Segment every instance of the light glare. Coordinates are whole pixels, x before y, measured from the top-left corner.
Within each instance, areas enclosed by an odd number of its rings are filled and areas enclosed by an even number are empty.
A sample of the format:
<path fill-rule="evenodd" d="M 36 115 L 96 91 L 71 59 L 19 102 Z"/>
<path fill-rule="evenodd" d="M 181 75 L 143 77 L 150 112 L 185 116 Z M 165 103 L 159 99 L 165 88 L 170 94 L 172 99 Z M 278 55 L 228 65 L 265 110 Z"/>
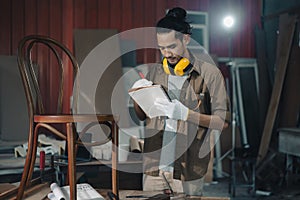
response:
<path fill-rule="evenodd" d="M 226 16 L 223 21 L 224 26 L 228 28 L 231 28 L 233 26 L 234 22 L 234 20 L 232 16 Z"/>

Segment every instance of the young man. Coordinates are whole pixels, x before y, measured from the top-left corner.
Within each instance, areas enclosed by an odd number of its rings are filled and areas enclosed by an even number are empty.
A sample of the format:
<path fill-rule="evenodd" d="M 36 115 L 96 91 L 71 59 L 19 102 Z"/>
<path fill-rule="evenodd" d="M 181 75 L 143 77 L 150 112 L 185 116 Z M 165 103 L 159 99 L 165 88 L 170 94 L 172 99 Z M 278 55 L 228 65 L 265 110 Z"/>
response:
<path fill-rule="evenodd" d="M 142 120 L 146 119 L 147 125 L 144 152 L 144 168 L 145 172 L 144 185 L 144 190 L 148 190 L 152 189 L 156 190 L 160 187 L 167 187 L 168 184 L 159 185 L 158 179 L 164 182 L 166 178 L 170 181 L 172 186 L 179 192 L 183 191 L 186 195 L 201 196 L 203 187 L 204 175 L 206 174 L 210 157 L 209 134 L 211 130 L 217 130 L 221 131 L 228 126 L 229 116 L 229 110 L 223 77 L 218 68 L 212 63 L 205 62 L 202 58 L 205 53 L 195 54 L 188 50 L 187 46 L 191 39 L 191 25 L 185 21 L 186 15 L 186 11 L 181 8 L 172 8 L 165 17 L 158 21 L 156 26 L 158 46 L 163 57 L 162 64 L 158 64 L 150 67 L 145 79 L 138 80 L 133 86 L 133 88 L 155 84 L 160 84 L 165 88 L 172 100 L 172 101 L 158 99 L 154 102 L 154 106 L 163 112 L 162 116 L 149 119 L 136 103 L 135 108 L 138 117 Z M 180 180 L 181 185 L 175 180 Z"/>

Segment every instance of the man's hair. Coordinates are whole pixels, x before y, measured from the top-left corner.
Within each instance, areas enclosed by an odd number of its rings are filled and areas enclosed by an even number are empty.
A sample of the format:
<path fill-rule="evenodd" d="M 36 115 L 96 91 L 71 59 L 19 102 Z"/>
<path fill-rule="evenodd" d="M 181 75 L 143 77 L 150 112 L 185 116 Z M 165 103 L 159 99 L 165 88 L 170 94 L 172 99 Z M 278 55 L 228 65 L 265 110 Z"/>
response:
<path fill-rule="evenodd" d="M 164 17 L 157 22 L 156 27 L 156 32 L 159 33 L 167 33 L 172 31 L 172 30 L 176 31 L 175 37 L 181 39 L 182 39 L 183 35 L 183 34 L 187 34 L 191 35 L 191 29 L 192 29 L 190 25 L 186 20 L 186 12 L 183 8 L 177 7 L 168 11 L 168 12 L 165 17 Z"/>

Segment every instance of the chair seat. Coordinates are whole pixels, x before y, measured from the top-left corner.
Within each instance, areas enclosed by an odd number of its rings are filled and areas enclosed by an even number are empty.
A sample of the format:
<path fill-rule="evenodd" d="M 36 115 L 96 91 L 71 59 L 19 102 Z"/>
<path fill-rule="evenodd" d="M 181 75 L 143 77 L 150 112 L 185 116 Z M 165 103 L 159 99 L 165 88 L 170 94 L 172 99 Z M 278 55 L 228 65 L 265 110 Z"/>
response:
<path fill-rule="evenodd" d="M 74 114 L 67 115 L 69 114 L 65 114 L 63 115 L 35 115 L 34 118 L 34 122 L 53 123 L 59 123 L 78 122 L 101 122 L 112 121 L 114 120 L 114 116 L 113 115 L 109 115 L 103 114 L 105 115 L 85 114 L 80 114 L 72 115 Z"/>

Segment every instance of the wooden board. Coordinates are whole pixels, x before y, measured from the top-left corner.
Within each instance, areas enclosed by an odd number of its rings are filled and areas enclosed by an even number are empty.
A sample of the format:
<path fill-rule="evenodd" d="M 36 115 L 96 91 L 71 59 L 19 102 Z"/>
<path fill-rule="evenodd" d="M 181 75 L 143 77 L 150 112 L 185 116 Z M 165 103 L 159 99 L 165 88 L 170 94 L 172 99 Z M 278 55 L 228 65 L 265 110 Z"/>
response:
<path fill-rule="evenodd" d="M 271 83 L 270 74 L 268 71 L 268 59 L 266 53 L 267 53 L 266 46 L 266 36 L 265 31 L 257 28 L 255 31 L 256 42 L 257 60 L 259 79 L 259 128 L 260 134 L 262 133 L 264 125 L 270 99 L 271 91 Z"/>
<path fill-rule="evenodd" d="M 163 193 L 160 191 L 148 191 L 130 190 L 121 190 L 119 196 L 120 199 L 140 200 L 143 199 L 145 200 L 152 196 L 157 195 Z M 175 196 L 170 199 L 179 200 L 183 199 L 202 200 L 230 200 L 230 197 L 204 197 L 206 196 L 198 197 L 185 197 L 181 194 L 175 194 Z M 107 195 L 107 190 L 97 190 L 102 196 L 106 197 Z M 131 196 L 131 198 L 127 198 L 125 197 Z M 136 196 L 136 198 L 132 198 L 134 196 Z"/>
<path fill-rule="evenodd" d="M 295 127 L 300 125 L 300 112 L 300 86 L 299 82 L 300 72 L 300 66 L 299 68 L 300 58 L 299 37 L 295 37 L 292 45 L 289 62 L 288 64 L 288 68 L 286 72 L 285 80 L 282 93 L 282 97 L 280 105 L 279 112 L 278 127 Z M 297 22 L 297 29 L 295 32 L 295 36 L 298 36 L 300 32 L 299 22 Z"/>
<path fill-rule="evenodd" d="M 279 23 L 279 35 L 277 43 L 276 69 L 277 69 L 274 82 L 273 88 L 269 105 L 262 137 L 260 145 L 258 154 L 257 165 L 263 160 L 266 155 L 268 150 L 271 137 L 273 130 L 274 123 L 276 118 L 277 112 L 282 90 L 284 82 L 287 66 L 289 59 L 292 41 L 293 39 L 295 28 L 296 19 L 296 15 L 291 16 L 286 14 L 280 16 Z"/>
<path fill-rule="evenodd" d="M 0 139 L 4 141 L 19 141 L 19 144 L 23 144 L 27 140 L 29 127 L 28 128 L 29 121 L 28 116 L 28 112 L 25 95 L 19 71 L 16 56 L 0 56 L 0 94 L 1 98 L 0 103 Z"/>
<path fill-rule="evenodd" d="M 122 127 L 128 124 L 127 118 L 122 116 L 127 114 L 127 103 L 125 100 L 125 89 L 121 88 L 119 82 L 122 76 L 122 68 L 121 57 L 113 58 L 120 52 L 120 46 L 119 39 L 116 35 L 118 32 L 114 29 L 86 29 L 82 30 L 74 30 L 74 41 L 75 55 L 80 67 L 80 75 L 82 78 L 85 73 L 89 76 L 80 80 L 80 87 L 82 88 L 83 84 L 88 83 L 88 88 L 86 88 L 80 93 L 85 95 L 79 97 L 79 104 L 84 105 L 83 107 L 94 109 L 96 113 L 103 114 L 114 114 L 112 108 L 116 105 L 115 101 L 117 101 L 119 108 L 117 113 L 120 117 L 120 121 L 118 121 L 118 125 Z M 114 58 L 114 61 L 108 65 L 107 61 Z M 113 94 L 118 94 L 118 99 L 112 97 Z M 103 51 L 102 45 L 106 47 Z M 101 43 L 106 40 L 105 44 Z M 112 55 L 115 51 L 116 55 Z M 80 99 L 84 100 L 81 103 Z M 96 87 L 95 92 L 93 89 Z M 109 44 L 106 42 L 109 41 Z"/>

